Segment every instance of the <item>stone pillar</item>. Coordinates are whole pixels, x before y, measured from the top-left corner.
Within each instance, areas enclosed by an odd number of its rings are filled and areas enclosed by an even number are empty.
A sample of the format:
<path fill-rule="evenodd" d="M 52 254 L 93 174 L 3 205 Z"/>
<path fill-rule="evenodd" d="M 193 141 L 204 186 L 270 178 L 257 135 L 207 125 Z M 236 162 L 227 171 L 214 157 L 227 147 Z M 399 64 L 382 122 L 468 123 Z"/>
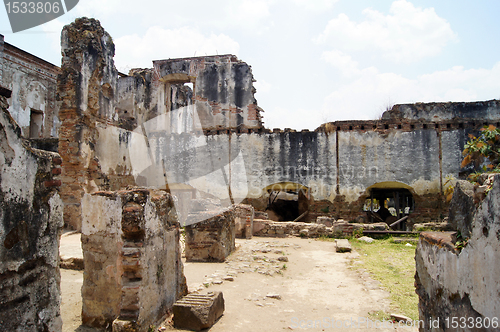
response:
<path fill-rule="evenodd" d="M 167 192 L 142 189 L 133 189 L 114 192 L 97 192 L 91 195 L 85 194 L 83 201 L 82 247 L 84 254 L 85 273 L 82 291 L 83 301 L 82 319 L 84 324 L 97 327 L 106 327 L 113 323 L 113 330 L 120 331 L 130 327 L 142 331 L 162 320 L 175 301 L 187 293 L 187 288 L 183 271 L 179 241 L 180 233 L 172 198 Z"/>
<path fill-rule="evenodd" d="M 58 77 L 57 96 L 59 107 L 59 119 L 61 123 L 59 134 L 59 146 L 58 150 L 63 160 L 61 194 L 64 204 L 64 219 L 66 227 L 81 230 L 81 199 L 86 192 L 98 191 L 90 176 L 89 167 L 95 164 L 95 147 L 98 136 L 96 121 L 104 122 L 114 116 L 114 94 L 117 84 L 117 72 L 113 64 L 114 45 L 110 36 L 100 25 L 96 19 L 81 18 L 63 28 L 61 39 L 62 57 L 61 73 Z"/>

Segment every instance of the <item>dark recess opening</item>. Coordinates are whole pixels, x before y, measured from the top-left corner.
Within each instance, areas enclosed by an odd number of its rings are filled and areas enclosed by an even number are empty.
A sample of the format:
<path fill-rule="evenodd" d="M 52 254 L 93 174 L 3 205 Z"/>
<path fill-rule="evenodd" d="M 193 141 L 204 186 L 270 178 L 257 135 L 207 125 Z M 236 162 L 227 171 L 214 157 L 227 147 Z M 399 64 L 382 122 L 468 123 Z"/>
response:
<path fill-rule="evenodd" d="M 43 112 L 38 110 L 32 109 L 31 108 L 30 118 L 29 137 L 32 138 L 40 138 L 42 134 L 43 118 Z"/>
<path fill-rule="evenodd" d="M 281 183 L 275 184 L 266 188 L 268 196 L 268 205 L 266 209 L 271 220 L 280 221 L 302 221 L 309 209 L 310 194 L 308 188 L 299 184 L 289 182 L 285 183 Z M 297 220 L 300 216 L 301 218 Z"/>

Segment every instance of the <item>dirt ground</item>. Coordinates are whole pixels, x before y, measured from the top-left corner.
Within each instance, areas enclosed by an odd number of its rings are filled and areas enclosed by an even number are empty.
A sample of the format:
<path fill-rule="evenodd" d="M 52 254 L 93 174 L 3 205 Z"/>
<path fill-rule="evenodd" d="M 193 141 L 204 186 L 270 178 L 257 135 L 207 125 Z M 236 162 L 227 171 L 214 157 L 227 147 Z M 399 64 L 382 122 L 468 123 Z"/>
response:
<path fill-rule="evenodd" d="M 248 240 L 236 239 L 237 249 L 225 263 L 185 263 L 184 268 L 190 291 L 197 290 L 201 293 L 212 291 L 222 291 L 225 301 L 225 313 L 209 331 L 213 332 L 305 330 L 310 331 L 350 331 L 354 330 L 377 331 L 417 331 L 416 328 L 392 326 L 379 320 L 369 313 L 381 311 L 390 312 L 389 306 L 388 293 L 379 288 L 379 283 L 373 280 L 366 274 L 360 274 L 348 268 L 350 259 L 357 256 L 357 253 L 335 253 L 335 243 L 310 239 L 292 238 L 258 238 Z M 80 326 L 81 302 L 80 290 L 83 276 L 82 271 L 62 270 L 62 302 L 63 332 L 93 332 L 98 330 Z M 174 331 L 173 327 L 166 325 L 167 330 Z"/>

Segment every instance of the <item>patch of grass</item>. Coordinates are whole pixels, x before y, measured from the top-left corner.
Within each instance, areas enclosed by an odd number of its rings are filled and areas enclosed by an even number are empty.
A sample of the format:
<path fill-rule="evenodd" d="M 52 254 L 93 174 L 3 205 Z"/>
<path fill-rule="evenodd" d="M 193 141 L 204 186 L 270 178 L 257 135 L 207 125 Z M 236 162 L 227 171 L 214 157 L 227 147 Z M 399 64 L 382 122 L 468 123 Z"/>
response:
<path fill-rule="evenodd" d="M 415 320 L 419 319 L 418 310 L 418 297 L 415 292 L 414 282 L 415 268 L 415 260 L 414 260 L 416 245 L 406 246 L 407 242 L 395 243 L 392 237 L 389 236 L 382 239 L 376 239 L 373 243 L 368 243 L 352 238 L 349 239 L 352 246 L 360 255 L 360 257 L 352 260 L 351 265 L 353 269 L 364 269 L 369 272 L 372 278 L 380 282 L 383 288 L 390 293 L 391 305 L 391 310 L 409 317 Z M 379 312 L 375 313 L 378 317 L 389 317 L 389 315 Z M 326 238 L 320 238 L 320 240 L 327 241 L 334 241 L 334 239 Z M 360 264 L 353 264 L 355 261 L 360 261 Z M 409 236 L 410 243 L 413 236 Z"/>
<path fill-rule="evenodd" d="M 390 314 L 386 313 L 383 311 L 371 311 L 373 312 L 369 312 L 368 315 L 370 320 L 377 321 L 390 320 Z"/>
<path fill-rule="evenodd" d="M 415 320 L 419 318 L 418 313 L 418 297 L 415 292 L 414 282 L 415 268 L 415 262 L 414 260 L 416 245 L 406 246 L 406 242 L 399 243 L 394 243 L 390 237 L 382 240 L 376 240 L 370 244 L 354 239 L 350 241 L 352 246 L 361 256 L 355 260 L 359 260 L 363 263 L 351 266 L 355 269 L 364 268 L 371 274 L 372 278 L 379 281 L 382 285 L 390 294 L 393 309 L 398 313 L 405 315 Z"/>

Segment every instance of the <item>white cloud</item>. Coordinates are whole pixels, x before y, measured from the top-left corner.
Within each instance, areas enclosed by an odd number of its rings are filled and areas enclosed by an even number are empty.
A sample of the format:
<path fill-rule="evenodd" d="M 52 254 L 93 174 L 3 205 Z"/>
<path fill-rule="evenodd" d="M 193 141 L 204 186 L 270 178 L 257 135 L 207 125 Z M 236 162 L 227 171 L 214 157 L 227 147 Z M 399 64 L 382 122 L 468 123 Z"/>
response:
<path fill-rule="evenodd" d="M 241 25 L 252 24 L 254 22 L 262 20 L 270 15 L 269 6 L 273 1 L 259 0 L 244 0 L 242 1 L 231 1 L 229 6 L 227 8 L 230 20 Z"/>
<path fill-rule="evenodd" d="M 155 26 L 148 29 L 144 35 L 140 36 L 136 34 L 125 36 L 115 39 L 116 51 L 115 61 L 118 69 L 124 72 L 126 68 L 135 68 L 142 67 L 147 68 L 152 67 L 152 60 L 156 60 L 180 57 L 185 57 L 221 54 L 231 54 L 238 55 L 239 49 L 239 44 L 228 36 L 223 34 L 203 34 L 198 29 L 189 27 L 184 27 L 176 29 L 165 29 Z"/>
<path fill-rule="evenodd" d="M 256 88 L 257 92 L 258 93 L 265 94 L 269 93 L 272 89 L 272 85 L 268 82 L 264 80 L 258 80 L 252 85 Z"/>
<path fill-rule="evenodd" d="M 228 0 L 196 1 L 185 2 L 179 1 L 175 2 L 169 1 L 144 1 L 140 2 L 129 0 L 87 0 L 82 2 L 76 7 L 80 15 L 100 16 L 104 21 L 112 22 L 119 21 L 128 21 L 140 27 L 146 27 L 157 25 L 165 27 L 180 26 L 210 26 L 211 28 L 226 29 L 230 28 L 240 30 L 263 32 L 272 23 L 270 19 L 270 7 L 278 0 L 242 0 L 238 1 Z"/>
<path fill-rule="evenodd" d="M 214 23 L 222 28 L 229 28 L 246 31 L 251 33 L 255 33 L 261 35 L 265 33 L 274 24 L 271 18 L 270 8 L 277 0 L 253 0 L 233 1 L 231 0 L 221 6 L 224 10 L 225 16 L 220 20 Z"/>
<path fill-rule="evenodd" d="M 335 3 L 339 1 L 337 0 L 294 0 L 295 4 L 299 6 L 308 10 L 315 11 L 321 11 L 326 10 L 332 8 Z"/>
<path fill-rule="evenodd" d="M 365 119 L 374 119 L 381 115 L 388 104 L 423 102 L 446 102 L 451 101 L 456 102 L 495 99 L 500 97 L 500 82 L 498 78 L 500 74 L 500 61 L 490 69 L 466 69 L 460 66 L 445 70 L 419 76 L 415 79 L 409 79 L 394 73 L 382 73 L 374 68 L 362 69 L 357 68 L 359 75 L 352 81 L 336 90 L 326 97 L 323 106 L 323 112 L 329 114 L 329 119 L 340 120 Z"/>
<path fill-rule="evenodd" d="M 500 75 L 500 62 L 498 62 L 490 69 L 481 68 L 477 69 L 466 69 L 462 66 L 456 66 L 450 69 L 423 75 L 418 78 L 421 85 L 426 87 L 426 92 L 429 92 L 426 96 L 428 101 L 431 101 L 432 99 L 444 101 L 462 101 L 483 100 L 496 98 L 500 98 L 500 82 L 498 78 Z"/>
<path fill-rule="evenodd" d="M 86 0 L 84 1 L 80 1 L 74 9 L 79 14 L 85 15 L 89 15 L 89 13 L 99 13 L 100 15 L 123 14 L 123 13 L 135 11 L 136 12 L 140 12 L 142 8 L 147 7 L 143 4 L 139 4 L 136 0 L 108 0 L 104 1 L 100 0 Z"/>
<path fill-rule="evenodd" d="M 292 109 L 279 106 L 266 108 L 265 107 L 264 122 L 265 127 L 270 129 L 277 128 L 291 128 L 296 130 L 309 129 L 313 130 L 326 121 L 322 121 L 326 117 L 317 109 L 302 109 L 304 108 Z"/>
<path fill-rule="evenodd" d="M 315 40 L 318 44 L 328 44 L 345 51 L 362 50 L 378 51 L 386 58 L 393 61 L 408 63 L 439 54 L 444 47 L 449 43 L 457 40 L 457 36 L 452 30 L 450 24 L 444 19 L 438 16 L 433 8 L 418 8 L 406 0 L 397 0 L 392 3 L 389 16 L 369 8 L 364 10 L 363 14 L 366 19 L 359 23 L 350 20 L 348 16 L 342 13 L 334 19 L 330 20 L 324 30 Z"/>
<path fill-rule="evenodd" d="M 334 50 L 328 51 L 323 52 L 321 58 L 331 65 L 339 70 L 344 76 L 349 77 L 355 75 L 359 75 L 361 71 L 359 70 L 358 66 L 358 62 L 354 61 L 351 56 L 342 52 L 338 50 Z"/>
<path fill-rule="evenodd" d="M 56 54 L 61 54 L 61 32 L 65 24 L 57 18 L 46 23 L 41 25 L 42 30 L 46 33 L 46 38 L 50 40 L 50 48 L 52 48 Z M 60 63 L 58 62 L 55 64 L 60 65 Z"/>

